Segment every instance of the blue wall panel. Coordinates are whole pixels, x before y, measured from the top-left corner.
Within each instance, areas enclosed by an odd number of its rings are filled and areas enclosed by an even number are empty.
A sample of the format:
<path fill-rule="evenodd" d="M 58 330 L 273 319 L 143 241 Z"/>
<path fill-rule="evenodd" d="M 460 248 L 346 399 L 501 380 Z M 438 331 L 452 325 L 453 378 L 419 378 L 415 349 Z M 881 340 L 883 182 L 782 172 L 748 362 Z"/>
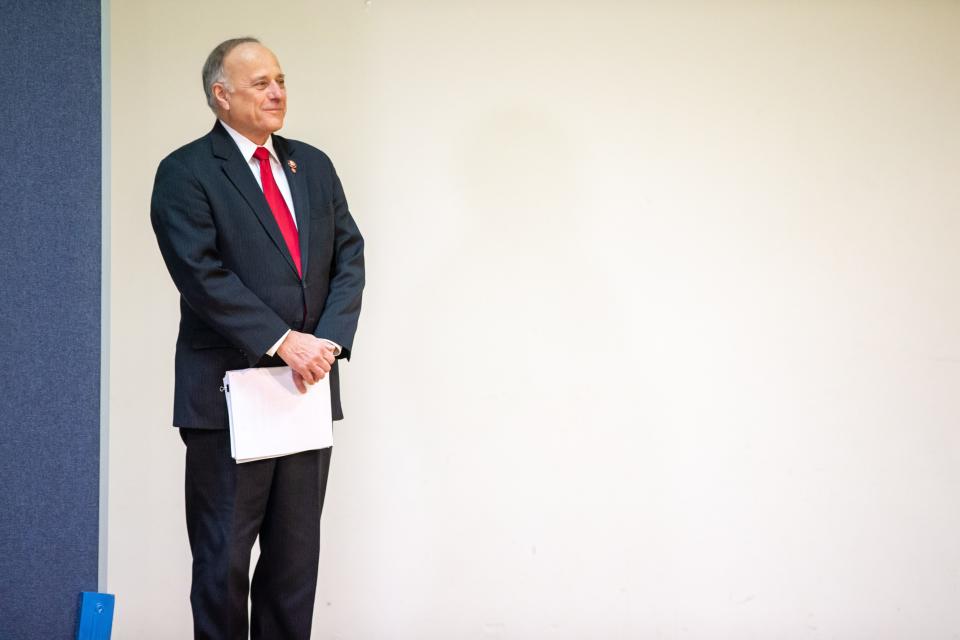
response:
<path fill-rule="evenodd" d="M 0 97 L 0 383 L 0 639 L 71 638 L 75 632 L 80 591 L 97 591 L 98 544 L 101 246 L 101 103 L 100 2 L 88 0 L 0 1 L 0 58 L 5 62 L 5 88 Z"/>

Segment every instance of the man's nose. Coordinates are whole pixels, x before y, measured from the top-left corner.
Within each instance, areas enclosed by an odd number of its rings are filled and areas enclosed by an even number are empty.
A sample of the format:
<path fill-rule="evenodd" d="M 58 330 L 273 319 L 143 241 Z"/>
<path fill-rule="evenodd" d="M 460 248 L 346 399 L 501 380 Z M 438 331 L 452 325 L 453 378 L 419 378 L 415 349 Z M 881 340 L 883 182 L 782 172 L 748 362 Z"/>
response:
<path fill-rule="evenodd" d="M 284 89 L 277 81 L 272 81 L 269 86 L 267 94 L 269 98 L 274 99 L 281 99 L 284 95 Z"/>

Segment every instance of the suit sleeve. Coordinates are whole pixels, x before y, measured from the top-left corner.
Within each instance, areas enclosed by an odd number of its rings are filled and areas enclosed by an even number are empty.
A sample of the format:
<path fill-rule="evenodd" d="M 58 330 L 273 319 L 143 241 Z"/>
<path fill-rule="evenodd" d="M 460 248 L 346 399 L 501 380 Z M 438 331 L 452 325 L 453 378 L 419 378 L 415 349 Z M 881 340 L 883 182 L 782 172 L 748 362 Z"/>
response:
<path fill-rule="evenodd" d="M 324 309 L 315 332 L 315 336 L 335 342 L 342 348 L 338 357 L 349 359 L 361 309 L 362 292 L 365 284 L 364 261 L 364 240 L 350 212 L 340 179 L 331 164 L 335 233 L 330 283 Z"/>
<path fill-rule="evenodd" d="M 187 167 L 174 157 L 168 157 L 158 167 L 151 203 L 151 220 L 160 250 L 170 275 L 186 304 L 213 329 L 244 351 L 251 365 L 255 364 L 289 327 L 279 316 L 246 287 L 236 274 L 223 266 L 217 243 L 217 232 L 210 205 L 201 184 Z"/>

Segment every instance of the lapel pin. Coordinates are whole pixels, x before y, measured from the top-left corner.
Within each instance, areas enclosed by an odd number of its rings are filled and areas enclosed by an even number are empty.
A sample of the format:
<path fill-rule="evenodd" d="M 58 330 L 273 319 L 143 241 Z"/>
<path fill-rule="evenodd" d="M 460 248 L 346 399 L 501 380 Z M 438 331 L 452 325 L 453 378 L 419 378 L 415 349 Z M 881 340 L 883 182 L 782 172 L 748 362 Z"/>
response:
<path fill-rule="evenodd" d="M 288 160 L 288 162 L 287 163 L 291 171 L 294 175 L 297 171 L 297 164 L 292 160 Z"/>

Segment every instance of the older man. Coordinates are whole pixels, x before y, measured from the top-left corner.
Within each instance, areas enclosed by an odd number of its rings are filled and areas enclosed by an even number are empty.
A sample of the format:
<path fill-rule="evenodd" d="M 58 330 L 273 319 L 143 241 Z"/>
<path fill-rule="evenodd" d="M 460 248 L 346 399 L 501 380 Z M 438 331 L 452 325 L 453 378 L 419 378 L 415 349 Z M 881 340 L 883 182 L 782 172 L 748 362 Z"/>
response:
<path fill-rule="evenodd" d="M 204 91 L 218 120 L 209 134 L 173 152 L 158 166 L 150 215 L 164 261 L 180 294 L 181 323 L 176 347 L 174 421 L 186 446 L 186 521 L 193 558 L 192 605 L 196 638 L 247 638 L 248 567 L 252 545 L 259 535 L 261 555 L 248 591 L 252 604 L 249 627 L 253 639 L 275 640 L 310 637 L 319 558 L 319 525 L 330 459 L 330 449 L 241 464 L 232 461 L 225 400 L 220 388 L 225 370 L 289 364 L 296 387 L 309 394 L 309 386 L 329 375 L 334 419 L 342 419 L 337 359 L 350 357 L 364 286 L 363 242 L 330 159 L 315 147 L 274 135 L 282 126 L 286 110 L 285 77 L 274 54 L 251 37 L 224 41 L 213 50 L 203 68 Z"/>

